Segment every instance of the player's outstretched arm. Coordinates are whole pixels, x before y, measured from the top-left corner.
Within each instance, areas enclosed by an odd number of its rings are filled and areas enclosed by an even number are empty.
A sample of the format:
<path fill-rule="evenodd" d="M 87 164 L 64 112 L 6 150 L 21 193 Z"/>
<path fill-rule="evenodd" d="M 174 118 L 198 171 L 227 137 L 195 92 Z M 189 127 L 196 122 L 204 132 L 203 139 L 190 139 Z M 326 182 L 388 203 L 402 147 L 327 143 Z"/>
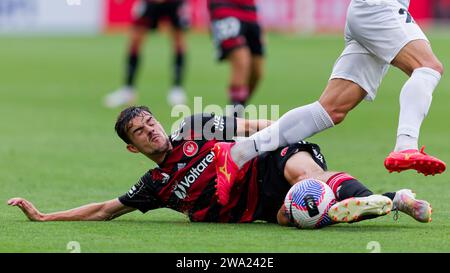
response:
<path fill-rule="evenodd" d="M 12 198 L 6 203 L 11 206 L 18 206 L 31 221 L 104 221 L 111 220 L 125 214 L 135 210 L 135 209 L 124 205 L 117 199 L 107 201 L 100 203 L 93 203 L 76 208 L 64 211 L 46 214 L 42 213 L 34 207 L 32 203 L 23 198 Z"/>
<path fill-rule="evenodd" d="M 236 133 L 237 136 L 242 136 L 247 137 L 269 126 L 274 122 L 270 120 L 261 119 L 257 120 L 251 120 L 239 118 L 237 118 L 236 121 L 237 122 Z"/>

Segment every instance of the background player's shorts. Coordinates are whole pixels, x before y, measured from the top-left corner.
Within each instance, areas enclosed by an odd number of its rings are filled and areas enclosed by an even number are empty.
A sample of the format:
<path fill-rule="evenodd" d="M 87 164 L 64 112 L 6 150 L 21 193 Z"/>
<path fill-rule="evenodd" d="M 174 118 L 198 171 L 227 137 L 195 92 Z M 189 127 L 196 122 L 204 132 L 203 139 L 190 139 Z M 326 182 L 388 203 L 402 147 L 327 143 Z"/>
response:
<path fill-rule="evenodd" d="M 213 20 L 211 25 L 213 38 L 217 53 L 217 60 L 225 60 L 232 50 L 240 47 L 247 46 L 250 50 L 252 55 L 257 56 L 264 56 L 264 47 L 261 27 L 259 24 L 242 21 L 234 17 L 229 17 L 217 20 Z"/>
<path fill-rule="evenodd" d="M 137 1 L 133 8 L 133 25 L 138 26 L 143 26 L 153 30 L 157 28 L 159 23 L 163 18 L 168 20 L 175 29 L 182 30 L 186 29 L 188 26 L 188 21 L 181 15 L 182 11 L 183 3 L 175 1 L 176 2 L 170 2 L 156 3 L 144 1 Z"/>
<path fill-rule="evenodd" d="M 371 100 L 375 98 L 377 90 L 392 61 L 403 47 L 410 42 L 414 40 L 428 40 L 425 35 L 404 6 L 394 0 L 352 0 L 348 9 L 347 14 L 345 33 L 346 46 L 343 52 L 336 62 L 330 79 L 337 78 L 343 78 L 354 82 L 361 86 L 368 94 L 366 99 Z"/>
<path fill-rule="evenodd" d="M 258 173 L 259 193 L 260 199 L 258 207 L 255 213 L 254 218 L 258 220 L 262 220 L 276 223 L 277 221 L 276 216 L 278 211 L 283 203 L 287 193 L 291 187 L 289 183 L 284 176 L 284 171 L 286 164 L 290 157 L 299 152 L 304 151 L 310 153 L 313 159 L 323 170 L 327 170 L 325 158 L 321 153 L 320 148 L 318 145 L 304 141 L 290 145 L 262 155 L 258 157 Z"/>

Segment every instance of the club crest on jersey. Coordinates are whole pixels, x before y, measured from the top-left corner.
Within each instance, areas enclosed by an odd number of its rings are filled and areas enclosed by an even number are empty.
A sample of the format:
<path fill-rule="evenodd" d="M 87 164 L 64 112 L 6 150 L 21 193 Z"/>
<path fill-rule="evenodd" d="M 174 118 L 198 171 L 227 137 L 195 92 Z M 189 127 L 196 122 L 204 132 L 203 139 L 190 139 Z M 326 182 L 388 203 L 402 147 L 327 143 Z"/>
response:
<path fill-rule="evenodd" d="M 283 158 L 285 156 L 289 147 L 285 147 L 281 152 L 280 154 Z"/>
<path fill-rule="evenodd" d="M 187 157 L 191 157 L 197 154 L 198 150 L 198 144 L 196 142 L 192 141 L 187 141 L 183 146 L 183 152 Z"/>

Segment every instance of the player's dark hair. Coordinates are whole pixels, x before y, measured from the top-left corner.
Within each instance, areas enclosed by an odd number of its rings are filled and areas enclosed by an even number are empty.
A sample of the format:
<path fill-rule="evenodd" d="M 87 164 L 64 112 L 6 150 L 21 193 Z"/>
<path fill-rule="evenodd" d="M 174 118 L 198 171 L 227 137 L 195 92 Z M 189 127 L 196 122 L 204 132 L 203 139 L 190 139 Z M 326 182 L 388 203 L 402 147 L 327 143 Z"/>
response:
<path fill-rule="evenodd" d="M 153 115 L 152 113 L 147 106 L 132 106 L 123 110 L 119 115 L 116 121 L 115 128 L 115 130 L 118 135 L 125 143 L 130 144 L 131 144 L 131 141 L 127 133 L 130 128 L 130 121 L 136 117 L 142 115 L 143 112 L 147 112 Z"/>

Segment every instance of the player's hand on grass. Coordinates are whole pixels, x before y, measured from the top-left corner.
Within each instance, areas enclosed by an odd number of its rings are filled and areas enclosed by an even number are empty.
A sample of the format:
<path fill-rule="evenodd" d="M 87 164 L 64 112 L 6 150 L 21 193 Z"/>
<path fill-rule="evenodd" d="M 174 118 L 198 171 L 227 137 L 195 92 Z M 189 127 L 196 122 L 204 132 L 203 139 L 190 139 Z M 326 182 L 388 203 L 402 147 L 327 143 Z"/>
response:
<path fill-rule="evenodd" d="M 8 200 L 7 204 L 11 206 L 15 206 L 19 207 L 28 218 L 32 221 L 43 221 L 43 214 L 38 211 L 31 202 L 23 198 L 13 198 L 9 200 Z"/>

